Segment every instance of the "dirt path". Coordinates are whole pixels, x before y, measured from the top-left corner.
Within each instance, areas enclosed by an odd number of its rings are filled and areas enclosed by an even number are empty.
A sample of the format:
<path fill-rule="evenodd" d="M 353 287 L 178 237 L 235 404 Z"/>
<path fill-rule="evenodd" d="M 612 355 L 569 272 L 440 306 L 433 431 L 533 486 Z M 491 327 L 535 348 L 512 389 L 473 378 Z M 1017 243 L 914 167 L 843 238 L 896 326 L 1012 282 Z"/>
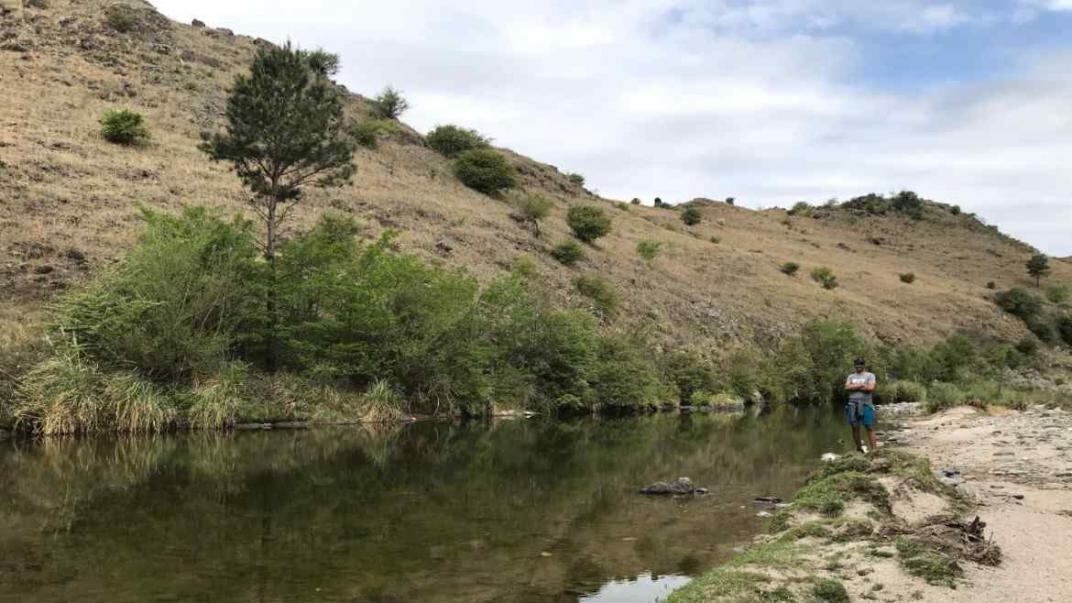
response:
<path fill-rule="evenodd" d="M 997 569 L 965 564 L 967 584 L 941 594 L 928 592 L 925 599 L 944 602 L 1003 603 L 1072 602 L 1072 413 L 1036 408 L 1023 412 L 1007 412 L 995 417 L 967 407 L 954 409 L 932 417 L 908 421 L 894 437 L 911 448 L 930 457 L 935 467 L 960 470 L 963 481 L 958 487 L 980 504 L 978 511 L 1004 553 L 1003 563 Z"/>

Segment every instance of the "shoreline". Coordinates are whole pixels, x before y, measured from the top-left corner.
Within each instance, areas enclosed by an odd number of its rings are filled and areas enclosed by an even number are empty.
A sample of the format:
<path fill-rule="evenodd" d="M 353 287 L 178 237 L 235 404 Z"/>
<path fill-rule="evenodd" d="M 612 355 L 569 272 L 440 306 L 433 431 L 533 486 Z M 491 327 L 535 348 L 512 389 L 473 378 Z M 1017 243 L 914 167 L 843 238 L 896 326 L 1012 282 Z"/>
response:
<path fill-rule="evenodd" d="M 992 406 L 988 412 L 961 406 L 930 416 L 894 417 L 879 437 L 887 444 L 867 457 L 854 453 L 823 464 L 795 496 L 790 507 L 770 518 L 768 534 L 759 536 L 725 564 L 698 577 L 674 593 L 667 603 L 799 601 L 909 601 L 968 603 L 1072 601 L 1072 462 L 1072 413 L 1038 406 L 1020 412 Z"/>

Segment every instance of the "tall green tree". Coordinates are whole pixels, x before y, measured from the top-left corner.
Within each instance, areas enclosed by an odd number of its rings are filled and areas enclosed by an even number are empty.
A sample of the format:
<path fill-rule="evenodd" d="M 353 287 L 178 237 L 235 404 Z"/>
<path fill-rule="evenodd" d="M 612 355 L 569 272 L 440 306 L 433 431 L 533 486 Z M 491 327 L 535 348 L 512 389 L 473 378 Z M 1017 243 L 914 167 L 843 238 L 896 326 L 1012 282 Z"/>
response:
<path fill-rule="evenodd" d="M 243 184 L 253 193 L 249 204 L 266 226 L 262 249 L 273 274 L 267 293 L 268 324 L 267 361 L 269 370 L 275 370 L 275 313 L 274 269 L 280 226 L 308 186 L 325 187 L 338 186 L 349 181 L 357 169 L 352 160 L 354 145 L 345 128 L 342 93 L 329 77 L 338 67 L 338 58 L 323 51 L 306 51 L 293 48 L 289 45 L 263 48 L 255 54 L 249 74 L 237 76 L 228 96 L 225 131 L 205 134 L 199 148 L 215 161 L 230 162 Z"/>
<path fill-rule="evenodd" d="M 1026 263 L 1026 269 L 1029 275 L 1036 279 L 1036 287 L 1040 287 L 1041 278 L 1049 273 L 1051 269 L 1047 258 L 1044 254 L 1036 253 Z"/>

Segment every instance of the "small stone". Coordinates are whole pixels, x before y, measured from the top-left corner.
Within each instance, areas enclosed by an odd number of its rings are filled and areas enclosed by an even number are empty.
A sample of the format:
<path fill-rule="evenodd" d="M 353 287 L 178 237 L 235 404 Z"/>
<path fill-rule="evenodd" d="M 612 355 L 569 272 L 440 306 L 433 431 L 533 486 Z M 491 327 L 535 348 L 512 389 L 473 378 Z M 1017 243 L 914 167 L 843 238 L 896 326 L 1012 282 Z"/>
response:
<path fill-rule="evenodd" d="M 1017 500 L 1022 500 L 1026 497 L 1022 494 L 1012 494 L 1011 497 Z"/>
<path fill-rule="evenodd" d="M 757 517 L 762 518 L 768 518 L 773 517 L 771 513 L 767 511 L 761 511 L 756 514 Z"/>
<path fill-rule="evenodd" d="M 541 557 L 547 558 L 552 557 L 552 553 L 551 553 L 547 551 L 542 551 L 540 554 Z"/>
<path fill-rule="evenodd" d="M 43 265 L 34 268 L 33 272 L 36 274 L 48 274 L 54 272 L 54 267 L 49 265 Z"/>

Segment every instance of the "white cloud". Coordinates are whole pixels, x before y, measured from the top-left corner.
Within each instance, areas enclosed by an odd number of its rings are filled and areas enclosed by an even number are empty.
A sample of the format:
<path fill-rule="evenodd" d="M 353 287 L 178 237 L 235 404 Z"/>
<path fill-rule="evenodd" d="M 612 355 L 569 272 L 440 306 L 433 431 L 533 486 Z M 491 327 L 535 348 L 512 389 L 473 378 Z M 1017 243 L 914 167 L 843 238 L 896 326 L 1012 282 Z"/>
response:
<path fill-rule="evenodd" d="M 1072 56 L 1034 56 L 1019 75 L 986 84 L 951 84 L 896 94 L 854 82 L 854 75 L 867 66 L 848 31 L 858 29 L 927 36 L 956 27 L 984 26 L 996 17 L 963 2 L 821 0 L 541 0 L 445 2 L 430 0 L 352 3 L 324 0 L 274 5 L 271 11 L 252 1 L 164 0 L 157 2 L 166 14 L 186 20 L 195 17 L 242 32 L 342 53 L 342 80 L 353 89 L 370 93 L 389 83 L 404 90 L 414 107 L 405 119 L 421 130 L 446 122 L 474 127 L 494 137 L 498 143 L 570 171 L 580 171 L 606 196 L 682 201 L 697 196 L 735 196 L 747 205 L 764 206 L 908 188 L 990 218 L 1005 230 L 1053 253 L 1072 254 L 1065 225 L 1072 223 L 1072 172 L 1063 165 L 1072 152 L 1072 86 L 1066 80 Z"/>

